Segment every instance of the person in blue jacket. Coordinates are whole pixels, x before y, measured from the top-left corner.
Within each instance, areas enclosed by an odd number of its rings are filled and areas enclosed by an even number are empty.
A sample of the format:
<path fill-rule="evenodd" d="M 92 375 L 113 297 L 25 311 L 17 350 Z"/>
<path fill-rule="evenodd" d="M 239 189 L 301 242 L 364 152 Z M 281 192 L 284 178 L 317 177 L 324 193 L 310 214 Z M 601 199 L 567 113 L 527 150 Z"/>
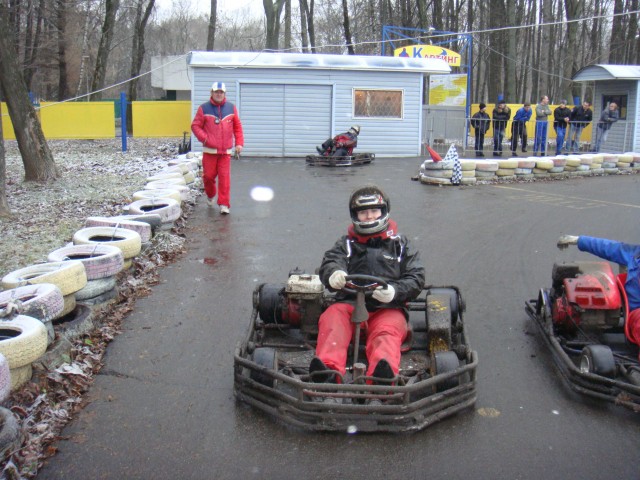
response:
<path fill-rule="evenodd" d="M 527 133 L 526 124 L 530 119 L 532 115 L 532 111 L 530 102 L 525 102 L 521 108 L 517 110 L 512 122 L 511 137 L 511 146 L 512 156 L 517 156 L 517 150 L 518 140 L 521 140 L 521 147 L 523 153 L 527 151 L 527 142 L 528 138 Z"/>
<path fill-rule="evenodd" d="M 629 341 L 640 345 L 640 245 L 634 245 L 607 239 L 585 236 L 562 235 L 557 242 L 558 248 L 565 248 L 570 245 L 577 245 L 579 250 L 587 252 L 605 260 L 625 266 L 627 270 L 627 278 L 624 286 L 628 302 L 629 312 L 627 317 L 629 337 Z"/>

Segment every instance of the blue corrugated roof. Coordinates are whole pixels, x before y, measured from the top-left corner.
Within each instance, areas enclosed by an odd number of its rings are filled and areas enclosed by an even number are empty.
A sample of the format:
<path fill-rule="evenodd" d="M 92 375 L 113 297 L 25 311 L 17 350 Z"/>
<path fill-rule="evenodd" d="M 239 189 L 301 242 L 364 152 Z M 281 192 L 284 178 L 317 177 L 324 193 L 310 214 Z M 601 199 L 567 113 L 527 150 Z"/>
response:
<path fill-rule="evenodd" d="M 572 80 L 577 82 L 581 81 L 608 80 L 640 80 L 640 65 L 612 65 L 599 64 L 587 66 L 581 69 L 573 76 Z"/>
<path fill-rule="evenodd" d="M 296 68 L 319 69 L 362 70 L 378 70 L 444 74 L 451 72 L 451 68 L 444 60 L 432 58 L 427 59 L 398 57 L 349 55 L 314 54 L 260 52 L 225 52 L 191 51 L 187 63 L 191 67 L 250 68 Z"/>

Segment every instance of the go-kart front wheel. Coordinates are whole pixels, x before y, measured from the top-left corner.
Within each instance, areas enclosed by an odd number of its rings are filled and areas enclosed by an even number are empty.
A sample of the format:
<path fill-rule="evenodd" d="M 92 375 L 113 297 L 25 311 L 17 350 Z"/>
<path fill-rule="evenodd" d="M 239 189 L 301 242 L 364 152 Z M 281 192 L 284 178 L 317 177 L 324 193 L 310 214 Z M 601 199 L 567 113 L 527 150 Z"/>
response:
<path fill-rule="evenodd" d="M 260 348 L 256 348 L 252 356 L 253 362 L 262 367 L 275 371 L 277 368 L 277 351 L 273 348 L 262 347 Z M 266 386 L 270 387 L 274 386 L 275 379 L 263 371 L 258 371 L 252 369 L 250 373 L 250 378 L 255 381 Z"/>
<path fill-rule="evenodd" d="M 450 372 L 456 370 L 459 366 L 459 360 L 455 352 L 451 351 L 443 351 L 439 352 L 436 352 L 434 356 L 435 360 L 435 374 L 438 375 Z M 459 386 L 459 378 L 456 376 L 439 383 L 437 387 L 437 391 L 440 392 Z"/>
<path fill-rule="evenodd" d="M 614 378 L 616 369 L 615 359 L 611 350 L 607 345 L 588 345 L 582 350 L 579 367 L 582 373 L 591 373 L 603 376 L 609 378 Z"/>

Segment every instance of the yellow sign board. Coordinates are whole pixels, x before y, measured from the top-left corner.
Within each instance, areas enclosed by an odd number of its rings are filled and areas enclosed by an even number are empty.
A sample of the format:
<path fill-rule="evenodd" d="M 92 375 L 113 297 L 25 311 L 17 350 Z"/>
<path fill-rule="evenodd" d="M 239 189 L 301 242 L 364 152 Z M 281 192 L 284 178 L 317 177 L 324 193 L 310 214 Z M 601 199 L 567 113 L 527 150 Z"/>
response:
<path fill-rule="evenodd" d="M 401 47 L 394 50 L 394 56 L 398 57 L 419 58 L 438 58 L 443 60 L 451 66 L 461 66 L 461 55 L 456 52 L 439 46 L 431 45 L 411 45 L 409 46 Z"/>

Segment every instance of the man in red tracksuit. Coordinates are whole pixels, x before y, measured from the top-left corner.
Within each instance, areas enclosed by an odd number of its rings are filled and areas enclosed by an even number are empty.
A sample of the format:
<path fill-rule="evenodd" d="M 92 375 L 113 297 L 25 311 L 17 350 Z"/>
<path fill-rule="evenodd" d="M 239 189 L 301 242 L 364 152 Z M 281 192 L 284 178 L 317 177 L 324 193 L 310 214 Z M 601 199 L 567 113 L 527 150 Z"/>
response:
<path fill-rule="evenodd" d="M 244 141 L 242 125 L 236 107 L 226 99 L 226 85 L 221 82 L 215 82 L 211 88 L 211 99 L 199 107 L 191 126 L 193 132 L 196 137 L 203 145 L 203 182 L 208 206 L 214 207 L 214 197 L 218 192 L 218 204 L 222 214 L 230 214 L 230 156 L 235 139 L 235 150 L 239 155 L 243 148 Z M 216 177 L 218 182 L 218 187 L 216 190 Z"/>
<path fill-rule="evenodd" d="M 419 253 L 411 248 L 407 237 L 398 233 L 396 223 L 389 218 L 390 202 L 386 194 L 378 186 L 368 185 L 358 189 L 351 195 L 349 206 L 352 222 L 348 229 L 348 234 L 340 238 L 331 249 L 325 253 L 319 272 L 322 282 L 331 289 L 338 290 L 335 303 L 328 307 L 320 317 L 316 353 L 310 364 L 309 372 L 315 382 L 337 382 L 338 376 L 331 369 L 344 375 L 346 371 L 347 351 L 356 326 L 351 321 L 355 295 L 341 290 L 345 286 L 347 274 L 362 274 L 380 277 L 388 283 L 388 287 L 376 289 L 366 302 L 369 318 L 361 327 L 366 336 L 366 353 L 368 361 L 367 375 L 392 382 L 399 370 L 401 355 L 401 345 L 408 331 L 406 302 L 418 296 L 424 287 L 425 273 L 419 257 Z"/>

